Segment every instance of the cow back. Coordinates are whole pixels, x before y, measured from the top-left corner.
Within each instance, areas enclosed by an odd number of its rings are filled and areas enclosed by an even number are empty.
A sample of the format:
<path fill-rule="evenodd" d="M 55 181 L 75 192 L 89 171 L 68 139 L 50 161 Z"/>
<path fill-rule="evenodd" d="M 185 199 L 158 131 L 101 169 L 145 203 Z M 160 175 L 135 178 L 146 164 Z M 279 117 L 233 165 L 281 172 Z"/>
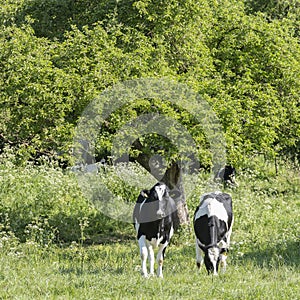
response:
<path fill-rule="evenodd" d="M 204 250 L 210 247 L 215 246 L 224 238 L 226 233 L 230 227 L 232 222 L 232 200 L 229 194 L 218 192 L 205 194 L 201 197 L 200 204 L 197 208 L 194 215 L 194 229 L 197 239 L 202 243 L 201 247 Z"/>

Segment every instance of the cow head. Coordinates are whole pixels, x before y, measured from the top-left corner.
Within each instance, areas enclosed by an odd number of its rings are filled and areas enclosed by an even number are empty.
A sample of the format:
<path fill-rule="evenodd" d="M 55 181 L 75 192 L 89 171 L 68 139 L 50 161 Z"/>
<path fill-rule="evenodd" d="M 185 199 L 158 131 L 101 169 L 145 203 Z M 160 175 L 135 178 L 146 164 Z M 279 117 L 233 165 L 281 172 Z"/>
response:
<path fill-rule="evenodd" d="M 204 254 L 204 263 L 208 274 L 218 275 L 218 271 L 220 262 L 222 258 L 221 256 L 222 256 L 220 247 L 216 246 L 207 246 L 203 244 L 198 240 L 198 244 L 201 249 L 203 250 Z"/>
<path fill-rule="evenodd" d="M 208 274 L 218 275 L 218 270 L 220 259 L 220 248 L 218 247 L 211 247 L 205 251 L 205 254 L 204 261 Z"/>
<path fill-rule="evenodd" d="M 156 200 L 158 205 L 157 208 L 157 218 L 159 219 L 164 218 L 167 214 L 168 216 L 167 205 L 168 204 L 167 202 L 169 199 L 168 189 L 166 185 L 163 183 L 157 183 L 153 188 L 153 196 L 154 196 Z"/>
<path fill-rule="evenodd" d="M 139 211 L 139 215 L 138 219 L 139 223 L 145 223 L 155 221 L 163 218 L 169 215 L 173 212 L 173 208 L 174 200 L 169 196 L 168 187 L 163 183 L 159 182 L 153 186 L 150 190 L 143 190 L 140 194 L 135 208 Z"/>

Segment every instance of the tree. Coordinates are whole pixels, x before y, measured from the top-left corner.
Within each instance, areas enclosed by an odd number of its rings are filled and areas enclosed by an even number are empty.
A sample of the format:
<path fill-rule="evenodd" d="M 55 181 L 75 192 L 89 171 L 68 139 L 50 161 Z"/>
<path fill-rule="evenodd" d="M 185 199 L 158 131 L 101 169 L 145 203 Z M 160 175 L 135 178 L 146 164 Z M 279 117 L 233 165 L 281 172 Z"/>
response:
<path fill-rule="evenodd" d="M 299 60 L 299 6 L 297 1 L 245 1 L 241 0 L 199 1 L 161 1 L 157 0 L 121 1 L 40 1 L 26 0 L 20 1 L 4 0 L 1 8 L 0 91 L 0 148 L 11 145 L 19 155 L 20 160 L 35 159 L 41 155 L 70 162 L 74 130 L 79 119 L 88 104 L 108 87 L 133 78 L 164 77 L 185 83 L 208 102 L 220 119 L 226 138 L 228 162 L 241 167 L 248 158 L 260 152 L 271 159 L 279 155 L 299 157 Z M 96 159 L 109 155 L 116 132 L 126 123 L 142 114 L 157 113 L 168 116 L 184 126 L 196 142 L 196 159 L 208 169 L 213 165 L 209 149 L 209 143 L 199 123 L 186 110 L 167 101 L 146 98 L 137 99 L 134 103 L 112 113 L 101 129 L 96 147 Z M 144 162 L 154 155 L 165 156 L 169 168 L 163 179 L 171 186 L 177 185 L 180 176 L 177 150 L 168 140 L 154 134 L 136 140 L 131 149 L 131 158 L 150 168 Z"/>

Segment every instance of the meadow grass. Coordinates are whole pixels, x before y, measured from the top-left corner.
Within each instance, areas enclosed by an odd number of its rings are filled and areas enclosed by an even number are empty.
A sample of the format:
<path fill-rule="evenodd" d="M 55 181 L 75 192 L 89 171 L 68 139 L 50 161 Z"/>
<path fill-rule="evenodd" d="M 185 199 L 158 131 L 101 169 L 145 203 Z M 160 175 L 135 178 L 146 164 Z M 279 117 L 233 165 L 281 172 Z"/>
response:
<path fill-rule="evenodd" d="M 82 250 L 69 247 L 68 249 L 49 249 L 45 252 L 41 252 L 31 249 L 27 249 L 28 245 L 23 245 L 17 251 L 1 255 L 0 291 L 1 299 L 155 299 L 159 298 L 164 299 L 298 299 L 299 293 L 299 265 L 296 260 L 285 263 L 283 258 L 266 257 L 264 252 L 254 254 L 249 251 L 249 257 L 240 258 L 236 251 L 232 251 L 229 266 L 227 272 L 216 277 L 207 276 L 204 269 L 198 272 L 195 265 L 193 244 L 179 245 L 172 244 L 168 250 L 164 271 L 164 280 L 155 277 L 144 280 L 140 274 L 140 262 L 135 241 L 124 241 L 113 244 L 90 246 Z M 80 261 L 84 254 L 84 263 Z M 283 257 L 287 254 L 281 253 Z"/>
<path fill-rule="evenodd" d="M 300 243 L 299 238 L 300 188 L 299 175 L 293 169 L 285 168 L 276 176 L 269 169 L 240 173 L 238 177 L 240 187 L 229 191 L 233 197 L 235 220 L 233 229 L 231 250 L 229 254 L 227 272 L 216 277 L 208 276 L 205 269 L 198 271 L 195 262 L 194 237 L 191 225 L 181 228 L 174 236 L 167 250 L 164 266 L 164 279 L 153 277 L 144 280 L 140 273 L 140 258 L 133 225 L 115 221 L 92 209 L 83 198 L 75 183 L 73 175 L 54 168 L 13 169 L 2 165 L 0 181 L 1 188 L 0 227 L 0 299 L 245 299 L 299 299 L 300 291 Z M 191 216 L 199 200 L 199 196 L 205 187 L 200 185 L 198 189 L 188 200 Z M 70 234 L 71 238 L 65 239 Z"/>

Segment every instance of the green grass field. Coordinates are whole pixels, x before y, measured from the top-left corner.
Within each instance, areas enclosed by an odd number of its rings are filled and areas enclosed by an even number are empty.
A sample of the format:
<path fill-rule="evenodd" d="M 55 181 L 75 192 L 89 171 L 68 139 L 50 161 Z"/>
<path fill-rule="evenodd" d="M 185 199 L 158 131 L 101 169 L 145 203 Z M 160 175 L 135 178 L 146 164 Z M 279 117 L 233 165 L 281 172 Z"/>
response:
<path fill-rule="evenodd" d="M 292 170 L 285 168 L 277 177 L 271 172 L 249 172 L 239 175 L 239 187 L 231 191 L 234 203 L 235 222 L 232 237 L 232 246 L 229 254 L 227 272 L 216 277 L 208 276 L 204 268 L 198 273 L 195 262 L 194 237 L 191 227 L 185 227 L 176 233 L 167 251 L 164 266 L 164 279 L 153 278 L 145 279 L 140 275 L 140 258 L 133 225 L 112 220 L 96 212 L 80 197 L 73 177 L 58 170 L 45 170 L 32 167 L 28 170 L 15 170 L 2 166 L 1 172 L 0 239 L 0 299 L 290 299 L 299 299 L 300 291 L 300 225 L 299 221 L 300 209 L 300 189 L 299 174 Z M 187 199 L 191 216 L 202 191 L 200 186 L 198 193 Z M 59 179 L 53 180 L 60 173 Z"/>

